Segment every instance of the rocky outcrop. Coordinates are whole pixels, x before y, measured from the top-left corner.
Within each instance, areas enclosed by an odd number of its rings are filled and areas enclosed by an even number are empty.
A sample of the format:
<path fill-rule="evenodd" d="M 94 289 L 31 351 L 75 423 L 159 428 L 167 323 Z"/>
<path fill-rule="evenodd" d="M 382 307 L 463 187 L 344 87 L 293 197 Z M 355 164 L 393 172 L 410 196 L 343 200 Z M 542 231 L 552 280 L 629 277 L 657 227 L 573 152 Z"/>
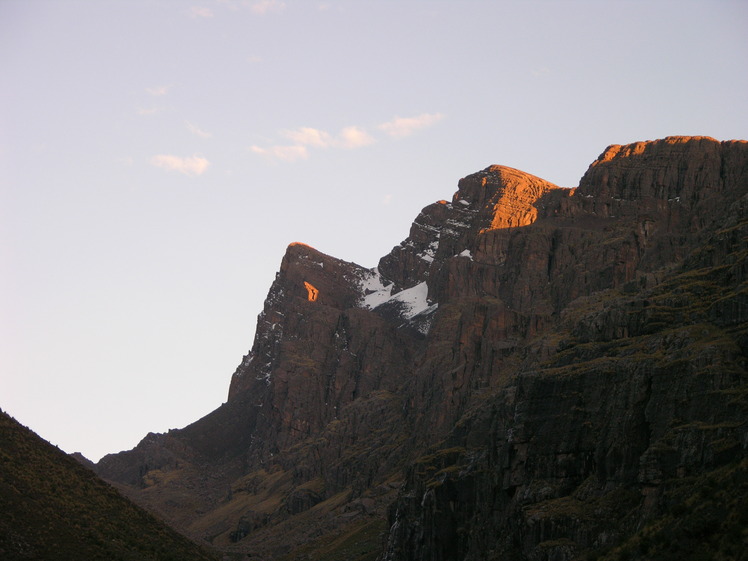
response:
<path fill-rule="evenodd" d="M 258 322 L 254 346 L 233 376 L 229 397 L 229 403 L 243 395 L 263 396 L 254 406 L 263 409 L 254 431 L 263 441 L 249 446 L 250 461 L 261 459 L 286 449 L 320 431 L 341 417 L 352 402 L 378 392 L 394 392 L 399 384 L 399 375 L 412 360 L 412 336 L 366 308 L 364 286 L 373 276 L 372 272 L 357 265 L 329 257 L 308 246 L 296 243 L 289 246 Z"/>
<path fill-rule="evenodd" d="M 624 146 L 611 144 L 590 167 L 580 182 L 580 194 L 592 196 L 599 199 L 611 198 L 615 200 L 644 201 L 651 199 L 674 202 L 688 209 L 692 209 L 702 201 L 712 199 L 746 182 L 745 159 L 745 141 L 737 141 L 720 143 L 709 137 L 680 137 L 674 136 L 651 142 L 639 142 Z"/>
<path fill-rule="evenodd" d="M 468 257 L 479 235 L 498 230 L 506 231 L 533 223 L 544 206 L 543 198 L 548 193 L 559 188 L 551 183 L 526 173 L 504 166 L 492 166 L 484 170 L 461 179 L 451 202 L 441 200 L 424 208 L 412 225 L 408 238 L 379 261 L 379 272 L 394 284 L 396 291 L 411 287 L 439 274 L 446 261 L 455 256 Z"/>
<path fill-rule="evenodd" d="M 289 246 L 258 321 L 254 344 L 233 376 L 227 404 L 187 428 L 146 438 L 135 450 L 101 460 L 98 471 L 190 533 L 207 539 L 229 551 L 251 552 L 271 558 L 344 550 L 351 541 L 364 545 L 369 559 L 380 546 L 386 511 L 402 478 L 406 481 L 389 511 L 383 560 L 466 559 L 570 559 L 628 551 L 633 556 L 648 525 L 667 519 L 672 505 L 700 478 L 739 479 L 748 441 L 746 417 L 748 142 L 720 142 L 704 137 L 671 137 L 663 140 L 609 147 L 590 167 L 576 189 L 564 189 L 515 169 L 496 165 L 461 179 L 454 197 L 426 206 L 413 223 L 408 237 L 371 269 L 335 259 L 300 243 Z"/>

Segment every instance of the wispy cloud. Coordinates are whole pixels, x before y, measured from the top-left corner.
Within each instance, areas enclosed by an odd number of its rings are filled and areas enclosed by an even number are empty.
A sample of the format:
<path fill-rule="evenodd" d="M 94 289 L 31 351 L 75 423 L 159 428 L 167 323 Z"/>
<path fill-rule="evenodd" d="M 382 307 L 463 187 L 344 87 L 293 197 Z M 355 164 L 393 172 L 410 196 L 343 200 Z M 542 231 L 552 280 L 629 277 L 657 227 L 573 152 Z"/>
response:
<path fill-rule="evenodd" d="M 161 96 L 166 95 L 171 87 L 170 85 L 161 85 L 153 87 L 146 88 L 146 92 L 151 95 L 156 96 Z"/>
<path fill-rule="evenodd" d="M 176 171 L 188 175 L 200 175 L 205 172 L 211 163 L 205 158 L 194 155 L 190 157 L 182 157 L 171 155 L 160 154 L 152 157 L 150 161 L 152 165 L 171 171 Z"/>
<path fill-rule="evenodd" d="M 286 161 L 287 162 L 293 162 L 298 160 L 307 159 L 309 156 L 306 146 L 300 145 L 285 145 L 287 146 L 278 145 L 272 146 L 268 148 L 264 148 L 254 145 L 249 148 L 253 152 L 269 159 Z"/>
<path fill-rule="evenodd" d="M 260 56 L 256 55 L 251 55 L 247 57 L 247 61 L 252 64 L 254 64 L 261 63 L 263 59 Z"/>
<path fill-rule="evenodd" d="M 308 127 L 302 127 L 295 130 L 285 131 L 281 131 L 281 135 L 286 138 L 299 145 L 311 146 L 318 148 L 324 148 L 328 147 L 332 144 L 333 140 L 330 134 L 324 131 Z"/>
<path fill-rule="evenodd" d="M 279 136 L 292 143 L 288 145 L 277 144 L 267 148 L 255 145 L 250 148 L 251 152 L 264 156 L 269 159 L 281 160 L 290 162 L 310 158 L 310 149 L 356 149 L 374 144 L 379 141 L 363 127 L 353 125 L 342 128 L 337 134 L 332 134 L 324 130 L 310 127 L 300 127 L 296 129 L 279 131 Z M 398 117 L 389 122 L 378 125 L 376 129 L 391 137 L 402 137 L 410 135 L 421 129 L 430 126 L 443 118 L 441 113 L 425 114 L 409 118 L 402 118 Z"/>
<path fill-rule="evenodd" d="M 210 8 L 206 7 L 193 6 L 188 10 L 188 14 L 191 18 L 195 19 L 200 18 L 210 18 L 214 17 L 214 13 Z"/>
<path fill-rule="evenodd" d="M 343 148 L 357 148 L 369 145 L 374 143 L 377 141 L 363 129 L 356 126 L 350 126 L 341 130 L 338 136 L 338 145 Z"/>
<path fill-rule="evenodd" d="M 338 134 L 334 136 L 325 131 L 309 127 L 301 127 L 295 130 L 286 130 L 279 133 L 284 137 L 299 145 L 303 145 L 318 148 L 326 148 L 330 147 L 351 149 L 365 146 L 376 142 L 375 139 L 362 128 L 357 126 L 349 126 L 342 129 Z"/>
<path fill-rule="evenodd" d="M 290 162 L 309 158 L 310 154 L 309 149 L 323 149 L 332 148 L 351 149 L 365 146 L 374 143 L 375 139 L 362 128 L 355 126 L 350 126 L 342 129 L 336 136 L 322 130 L 310 127 L 302 127 L 292 130 L 282 130 L 278 134 L 285 139 L 291 141 L 292 145 L 276 145 L 266 148 L 255 145 L 249 148 L 253 152 L 268 158 Z"/>
<path fill-rule="evenodd" d="M 214 0 L 214 2 L 222 7 L 231 11 L 236 11 L 248 9 L 253 13 L 257 15 L 265 15 L 272 12 L 282 13 L 286 8 L 286 3 L 281 0 Z"/>
<path fill-rule="evenodd" d="M 185 121 L 186 126 L 189 131 L 193 134 L 202 138 L 212 138 L 212 133 L 203 130 L 188 121 Z"/>
<path fill-rule="evenodd" d="M 250 10 L 254 13 L 260 15 L 264 15 L 270 12 L 282 12 L 286 8 L 285 2 L 277 0 L 256 0 L 250 3 Z"/>
<path fill-rule="evenodd" d="M 421 129 L 431 126 L 443 118 L 443 114 L 439 113 L 430 114 L 426 113 L 413 117 L 406 118 L 398 117 L 388 122 L 380 124 L 377 128 L 390 136 L 398 138 L 409 136 Z"/>
<path fill-rule="evenodd" d="M 137 114 L 142 116 L 155 114 L 159 112 L 159 108 L 139 108 L 138 107 Z"/>

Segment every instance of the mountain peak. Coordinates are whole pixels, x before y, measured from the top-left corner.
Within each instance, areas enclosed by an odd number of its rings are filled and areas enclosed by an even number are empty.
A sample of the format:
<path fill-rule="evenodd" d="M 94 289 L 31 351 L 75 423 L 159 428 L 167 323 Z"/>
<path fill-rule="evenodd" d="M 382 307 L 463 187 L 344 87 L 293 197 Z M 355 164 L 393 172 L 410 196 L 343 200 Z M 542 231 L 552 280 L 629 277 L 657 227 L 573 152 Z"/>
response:
<path fill-rule="evenodd" d="M 538 215 L 536 204 L 542 196 L 560 187 L 531 174 L 507 166 L 493 165 L 481 171 L 463 178 L 458 184 L 459 189 L 452 199 L 456 203 L 461 203 L 478 211 L 479 215 L 478 221 L 482 230 L 489 230 L 525 226 L 535 221 Z"/>

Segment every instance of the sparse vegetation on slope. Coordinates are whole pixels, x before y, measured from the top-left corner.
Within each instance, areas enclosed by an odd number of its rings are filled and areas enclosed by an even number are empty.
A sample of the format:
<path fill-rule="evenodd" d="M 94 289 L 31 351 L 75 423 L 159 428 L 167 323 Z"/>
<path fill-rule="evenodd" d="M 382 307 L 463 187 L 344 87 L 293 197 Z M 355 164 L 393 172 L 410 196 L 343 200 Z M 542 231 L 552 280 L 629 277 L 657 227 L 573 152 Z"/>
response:
<path fill-rule="evenodd" d="M 53 560 L 190 561 L 215 561 L 218 557 L 188 540 L 119 494 L 113 487 L 99 479 L 95 473 L 45 441 L 4 413 L 0 412 L 0 545 L 0 556 L 4 561 L 19 560 Z"/>

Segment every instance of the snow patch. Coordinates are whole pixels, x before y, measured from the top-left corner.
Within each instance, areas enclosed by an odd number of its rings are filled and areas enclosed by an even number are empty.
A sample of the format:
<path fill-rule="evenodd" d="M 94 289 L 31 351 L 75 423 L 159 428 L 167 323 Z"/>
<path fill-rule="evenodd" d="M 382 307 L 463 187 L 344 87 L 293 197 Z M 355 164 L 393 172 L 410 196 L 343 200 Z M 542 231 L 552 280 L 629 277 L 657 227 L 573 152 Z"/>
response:
<path fill-rule="evenodd" d="M 434 318 L 434 314 L 438 308 L 438 303 L 436 303 L 427 307 L 425 310 L 419 313 L 411 319 L 408 322 L 419 331 L 423 335 L 427 335 L 430 330 Z"/>
<path fill-rule="evenodd" d="M 360 285 L 362 296 L 360 303 L 362 308 L 373 309 L 387 302 L 396 302 L 400 304 L 403 319 L 408 320 L 432 307 L 427 300 L 428 286 L 426 281 L 392 295 L 393 284 L 387 282 L 379 273 L 377 268 L 371 270 L 369 275 L 363 278 Z"/>
<path fill-rule="evenodd" d="M 469 223 L 466 222 L 461 220 L 455 219 L 447 219 L 446 222 L 447 225 L 459 229 L 463 229 L 469 227 Z"/>
<path fill-rule="evenodd" d="M 398 302 L 404 305 L 402 315 L 406 320 L 410 320 L 415 316 L 427 310 L 430 306 L 427 299 L 428 291 L 428 286 L 425 280 L 413 287 L 403 290 L 394 296 L 389 300 Z"/>
<path fill-rule="evenodd" d="M 380 275 L 377 268 L 368 271 L 361 279 L 360 288 L 362 294 L 358 305 L 370 310 L 385 304 L 395 304 L 400 317 L 417 330 L 426 335 L 430 329 L 434 311 L 438 308 L 438 304 L 431 304 L 428 300 L 428 286 L 426 280 L 410 288 L 401 291 L 396 294 L 392 295 L 393 283 L 389 282 Z"/>
<path fill-rule="evenodd" d="M 373 309 L 390 299 L 393 283 L 385 284 L 385 280 L 379 273 L 378 268 L 375 268 L 369 272 L 369 276 L 363 278 L 360 285 L 360 289 L 363 295 L 361 303 L 361 307 L 369 309 Z"/>
<path fill-rule="evenodd" d="M 429 263 L 433 262 L 437 251 L 439 246 L 439 236 L 437 236 L 437 240 L 430 242 L 428 247 L 424 251 L 417 254 L 419 258 Z"/>
<path fill-rule="evenodd" d="M 466 249 L 464 250 L 458 254 L 461 257 L 466 257 L 470 259 L 471 260 L 473 260 L 473 257 L 469 249 Z"/>

